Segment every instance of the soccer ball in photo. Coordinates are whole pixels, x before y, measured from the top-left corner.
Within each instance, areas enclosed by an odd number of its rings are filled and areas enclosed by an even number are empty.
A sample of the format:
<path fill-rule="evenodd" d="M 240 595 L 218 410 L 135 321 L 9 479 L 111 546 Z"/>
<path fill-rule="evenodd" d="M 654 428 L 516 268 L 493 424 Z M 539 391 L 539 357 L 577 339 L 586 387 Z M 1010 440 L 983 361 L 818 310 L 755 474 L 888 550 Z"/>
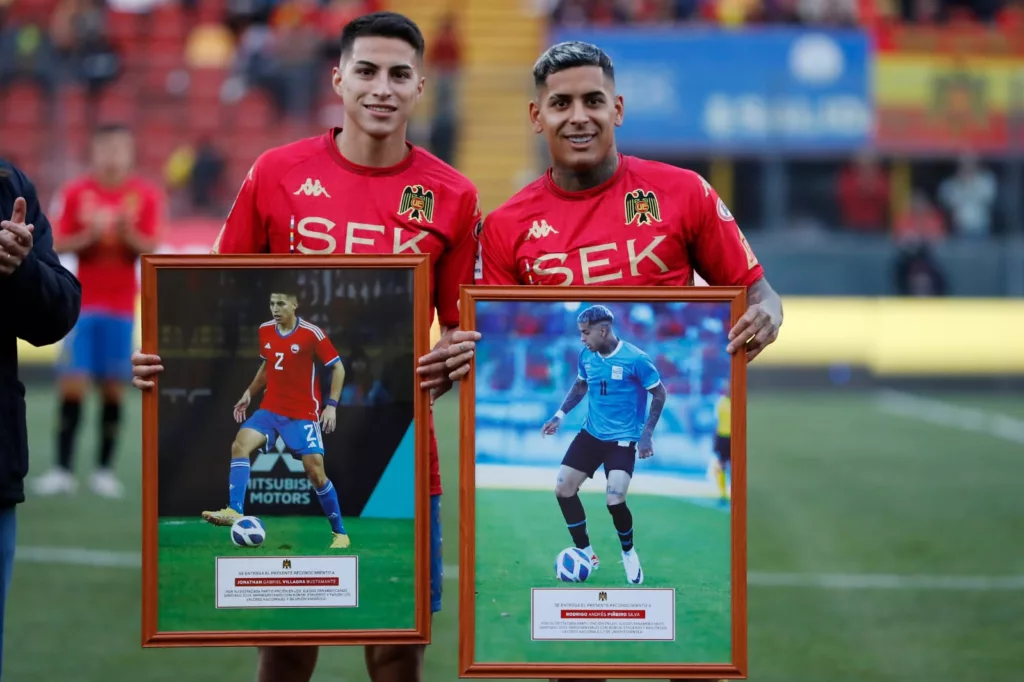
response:
<path fill-rule="evenodd" d="M 264 541 L 266 537 L 266 532 L 261 521 L 257 517 L 251 516 L 244 516 L 234 522 L 231 528 L 231 537 L 232 541 L 236 546 L 243 547 L 259 547 Z"/>
<path fill-rule="evenodd" d="M 582 549 L 572 547 L 561 551 L 555 561 L 555 573 L 557 578 L 564 582 L 586 582 L 593 569 L 591 560 Z"/>

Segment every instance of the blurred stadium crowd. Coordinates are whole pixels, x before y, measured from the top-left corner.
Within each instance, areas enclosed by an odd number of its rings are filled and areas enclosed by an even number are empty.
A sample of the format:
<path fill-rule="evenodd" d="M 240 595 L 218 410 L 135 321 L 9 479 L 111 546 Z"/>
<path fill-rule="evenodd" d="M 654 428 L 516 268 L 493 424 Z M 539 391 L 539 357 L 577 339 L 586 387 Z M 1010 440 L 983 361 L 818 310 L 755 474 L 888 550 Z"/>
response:
<path fill-rule="evenodd" d="M 26 169 L 48 197 L 60 183 L 85 169 L 88 131 L 100 122 L 117 121 L 132 124 L 140 141 L 139 170 L 161 183 L 172 197 L 171 217 L 197 215 L 222 216 L 229 206 L 238 183 L 258 154 L 266 148 L 320 132 L 341 119 L 330 86 L 330 67 L 338 62 L 337 39 L 343 26 L 354 17 L 381 8 L 379 0 L 41 0 L 0 0 L 0 153 Z M 458 45 L 441 34 L 431 41 L 430 63 L 435 79 L 458 57 Z M 442 134 L 432 140 L 435 151 L 451 159 Z"/>
<path fill-rule="evenodd" d="M 664 427 L 674 435 L 685 434 L 696 440 L 709 436 L 717 425 L 714 411 L 718 396 L 729 393 L 730 360 L 721 341 L 729 325 L 729 306 L 721 304 L 666 303 L 662 304 L 602 303 L 614 312 L 616 335 L 647 353 L 655 364 L 673 403 Z M 575 378 L 582 347 L 575 320 L 580 311 L 592 303 L 545 304 L 509 301 L 489 304 L 479 309 L 477 329 L 488 338 L 501 339 L 500 343 L 480 345 L 478 360 L 477 401 L 502 405 L 512 401 L 545 403 L 546 415 L 557 410 Z M 530 424 L 524 429 L 532 434 L 538 425 Z"/>
<path fill-rule="evenodd" d="M 922 295 L 991 293 L 1024 285 L 965 282 L 956 261 L 935 254 L 941 243 L 989 243 L 1019 231 L 1024 220 L 1024 171 L 1021 160 L 1024 83 L 1013 75 L 1024 60 L 1024 2 L 1013 0 L 539 0 L 531 5 L 503 0 L 492 3 L 392 0 L 0 0 L 0 154 L 25 168 L 36 181 L 45 201 L 85 167 L 88 131 L 101 122 L 115 120 L 132 124 L 139 138 L 139 171 L 166 189 L 175 236 L 222 219 L 240 181 L 259 152 L 341 123 L 341 106 L 328 83 L 341 27 L 354 16 L 384 7 L 406 12 L 422 23 L 428 41 L 427 74 L 431 84 L 409 136 L 478 181 L 486 211 L 544 170 L 544 152 L 513 158 L 529 137 L 524 104 L 530 96 L 528 60 L 559 34 L 607 28 L 611 53 L 619 36 L 656 27 L 660 35 L 674 29 L 684 42 L 689 28 L 725 29 L 724 38 L 746 42 L 764 28 L 807 31 L 840 29 L 863 38 L 868 55 L 858 62 L 850 51 L 839 54 L 837 83 L 856 77 L 864 84 L 815 100 L 813 72 L 778 75 L 798 82 L 780 89 L 788 113 L 771 112 L 772 84 L 759 94 L 730 82 L 729 64 L 757 57 L 757 45 L 742 55 L 723 42 L 718 64 L 686 61 L 686 51 L 673 58 L 693 72 L 641 83 L 627 58 L 622 76 L 628 95 L 627 120 L 651 128 L 683 117 L 680 107 L 703 111 L 703 129 L 691 139 L 668 130 L 655 152 L 622 136 L 619 149 L 691 168 L 710 178 L 768 262 L 785 245 L 815 245 L 839 235 L 884 241 L 884 285 L 850 278 L 827 292 L 810 287 L 797 293 L 899 293 Z M 771 116 L 799 118 L 833 132 L 798 144 L 794 136 L 734 135 L 772 127 Z M 519 26 L 535 26 L 537 34 L 520 38 L 521 50 L 507 51 Z M 969 267 L 989 271 L 994 251 Z M 758 245 L 759 232 L 774 238 L 775 247 Z M 513 13 L 530 17 L 510 25 Z M 782 280 L 783 294 L 796 292 Z"/>
<path fill-rule="evenodd" d="M 546 0 L 554 22 L 562 24 L 611 25 L 632 24 L 664 24 L 668 22 L 712 22 L 732 26 L 747 24 L 786 24 L 790 25 L 852 27 L 877 18 L 922 23 L 958 21 L 975 22 L 995 22 L 1012 27 L 1019 27 L 1022 17 L 1022 3 L 1011 0 L 887 0 L 881 3 L 870 0 Z"/>

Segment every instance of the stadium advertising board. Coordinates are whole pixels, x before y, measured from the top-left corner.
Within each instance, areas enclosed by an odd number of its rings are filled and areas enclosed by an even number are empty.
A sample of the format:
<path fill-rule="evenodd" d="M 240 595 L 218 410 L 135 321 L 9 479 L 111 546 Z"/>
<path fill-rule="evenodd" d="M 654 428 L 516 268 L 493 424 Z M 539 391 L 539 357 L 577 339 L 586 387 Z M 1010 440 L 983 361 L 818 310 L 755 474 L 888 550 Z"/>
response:
<path fill-rule="evenodd" d="M 616 84 L 625 101 L 625 120 L 616 137 L 622 151 L 630 153 L 702 152 L 837 151 L 855 149 L 870 141 L 873 134 L 869 39 L 858 31 L 807 31 L 784 29 L 733 30 L 622 28 L 608 29 L 564 28 L 555 30 L 549 41 L 580 40 L 597 44 L 611 56 L 616 70 Z"/>
<path fill-rule="evenodd" d="M 164 370 L 143 400 L 143 646 L 159 647 L 297 644 L 427 643 L 430 636 L 429 398 L 414 375 L 415 359 L 427 352 L 429 321 L 429 256 L 144 255 L 142 259 L 142 352 L 159 354 Z"/>
<path fill-rule="evenodd" d="M 744 288 L 516 287 L 471 287 L 462 289 L 461 325 L 481 332 L 470 375 L 460 389 L 460 676 L 474 678 L 562 678 L 580 676 L 615 678 L 743 677 L 747 674 L 746 587 L 746 355 L 729 356 L 727 333 L 746 309 Z"/>
<path fill-rule="evenodd" d="M 1024 148 L 1024 131 L 1018 122 L 1024 110 L 1024 44 L 1013 30 L 996 26 L 960 26 L 947 27 L 905 26 L 888 27 L 877 36 L 876 96 L 878 118 L 877 141 L 880 148 L 892 152 L 932 152 L 959 153 L 966 149 L 979 153 L 1005 153 Z"/>

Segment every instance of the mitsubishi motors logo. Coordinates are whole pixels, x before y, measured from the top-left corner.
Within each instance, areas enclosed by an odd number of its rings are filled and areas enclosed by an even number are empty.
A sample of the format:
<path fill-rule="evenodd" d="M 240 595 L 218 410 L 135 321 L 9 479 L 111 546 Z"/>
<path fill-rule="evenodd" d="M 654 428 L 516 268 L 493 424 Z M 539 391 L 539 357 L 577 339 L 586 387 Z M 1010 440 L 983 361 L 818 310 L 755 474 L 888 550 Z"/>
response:
<path fill-rule="evenodd" d="M 251 461 L 250 468 L 251 473 L 247 492 L 249 505 L 269 505 L 257 513 L 287 513 L 286 508 L 298 509 L 309 506 L 315 500 L 311 492 L 312 486 L 306 475 L 303 462 L 289 454 L 282 439 L 277 437 L 272 448 L 260 453 Z"/>
<path fill-rule="evenodd" d="M 278 437 L 272 450 L 258 454 L 251 464 L 250 471 L 254 473 L 264 473 L 273 471 L 278 462 L 282 460 L 290 473 L 305 473 L 303 462 L 286 452 L 285 444 L 282 439 Z"/>

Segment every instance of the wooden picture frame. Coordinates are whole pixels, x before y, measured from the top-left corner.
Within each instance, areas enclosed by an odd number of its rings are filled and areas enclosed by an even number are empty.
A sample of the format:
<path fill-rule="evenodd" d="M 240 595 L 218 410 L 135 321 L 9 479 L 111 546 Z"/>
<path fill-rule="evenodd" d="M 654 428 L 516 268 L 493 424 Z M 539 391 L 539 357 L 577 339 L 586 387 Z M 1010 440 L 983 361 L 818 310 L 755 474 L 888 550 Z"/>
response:
<path fill-rule="evenodd" d="M 746 436 L 746 353 L 726 354 L 727 334 L 747 308 L 745 287 L 648 287 L 472 286 L 461 289 L 461 327 L 481 331 L 471 371 L 460 390 L 460 609 L 459 674 L 466 678 L 741 679 L 747 675 Z M 730 436 L 704 436 L 701 454 L 715 447 L 731 455 L 731 497 L 728 520 L 710 518 L 715 505 L 676 500 L 636 504 L 637 554 L 652 565 L 641 585 L 628 585 L 616 532 L 603 499 L 585 502 L 588 534 L 601 561 L 599 571 L 583 583 L 560 582 L 560 560 L 577 544 L 554 497 L 559 460 L 568 449 L 541 446 L 541 425 L 551 418 L 579 375 L 574 358 L 585 359 L 575 312 L 600 303 L 627 313 L 631 329 L 636 316 L 668 315 L 683 302 L 695 317 L 708 304 L 707 333 L 699 343 L 721 345 L 718 363 L 703 371 L 731 398 Z M 706 552 L 681 553 L 678 561 L 662 555 L 680 543 L 657 541 L 669 522 L 652 509 L 684 509 L 696 519 L 709 518 Z M 704 573 L 712 583 L 694 581 L 700 588 L 686 593 L 686 585 L 672 584 L 672 638 L 654 618 L 665 593 L 629 592 L 668 581 L 695 562 L 694 555 L 710 556 Z M 588 403 L 586 398 L 563 418 L 566 443 L 575 432 L 568 420 L 581 423 Z M 605 608 L 617 601 L 627 605 L 632 594 L 644 594 L 648 609 Z M 705 632 L 718 633 L 713 658 L 698 655 Z M 671 386 L 661 420 L 653 432 L 654 459 L 658 460 L 659 429 L 673 406 Z M 573 602 L 537 595 L 542 589 L 562 585 Z M 645 474 L 638 459 L 626 501 L 641 500 L 632 492 Z M 508 340 L 509 349 L 499 348 L 525 323 L 536 340 Z M 500 453 L 507 464 L 477 463 L 485 449 Z M 661 636 L 660 643 L 608 639 L 631 631 L 637 638 Z M 676 639 L 676 632 L 702 632 L 702 638 Z M 641 625 L 618 625 L 615 618 L 639 618 Z M 625 366 L 626 378 L 650 372 Z M 624 375 L 609 366 L 608 384 Z M 651 482 L 645 500 L 659 500 Z M 481 387 L 487 385 L 488 402 L 480 403 Z M 569 321 L 562 323 L 558 307 L 565 306 Z M 539 631 L 543 638 L 563 640 L 553 643 L 535 641 Z M 578 495 L 583 498 L 588 482 L 585 478 Z M 683 343 L 671 337 L 661 345 Z M 611 325 L 620 330 L 621 314 Z M 679 610 L 679 599 L 692 608 Z M 705 598 L 708 609 L 695 608 Z M 478 537 L 478 517 L 484 529 Z"/>
<path fill-rule="evenodd" d="M 421 388 L 415 371 L 418 358 L 429 351 L 430 266 L 427 254 L 310 256 L 260 255 L 143 255 L 142 260 L 142 353 L 162 355 L 163 371 L 143 396 L 142 647 L 421 644 L 430 642 L 429 392 Z M 275 356 L 303 356 L 328 338 L 347 370 L 333 436 L 317 422 L 272 422 L 261 448 L 250 456 L 243 500 L 245 514 L 259 516 L 251 507 L 283 512 L 264 524 L 264 543 L 257 548 L 237 546 L 235 531 L 205 523 L 198 510 L 217 510 L 229 500 L 229 470 L 236 461 L 231 441 L 258 409 L 263 396 L 254 396 L 242 417 L 227 414 L 253 374 L 272 370 L 260 343 L 275 329 L 285 345 L 291 333 L 278 328 L 266 303 L 282 296 L 267 291 L 289 288 L 311 301 L 312 328 Z M 316 487 L 305 457 L 291 456 L 298 426 L 320 435 L 324 476 L 337 486 Z M 366 366 L 386 374 L 372 401 L 348 386 Z M 326 499 L 338 492 L 340 516 L 352 546 L 331 548 L 338 541 Z M 293 331 L 300 331 L 305 302 L 299 299 Z M 180 342 L 194 324 L 191 339 L 205 338 L 205 346 Z M 348 367 L 347 351 L 370 359 Z M 198 464 L 194 449 L 217 465 Z M 178 509 L 162 515 L 179 519 L 161 523 L 162 507 Z M 264 579 L 245 581 L 239 575 L 263 575 Z M 235 333 L 233 347 L 221 337 Z M 314 401 L 329 398 L 326 387 Z M 215 318 L 213 299 L 223 312 Z M 345 444 L 332 449 L 331 437 Z"/>

